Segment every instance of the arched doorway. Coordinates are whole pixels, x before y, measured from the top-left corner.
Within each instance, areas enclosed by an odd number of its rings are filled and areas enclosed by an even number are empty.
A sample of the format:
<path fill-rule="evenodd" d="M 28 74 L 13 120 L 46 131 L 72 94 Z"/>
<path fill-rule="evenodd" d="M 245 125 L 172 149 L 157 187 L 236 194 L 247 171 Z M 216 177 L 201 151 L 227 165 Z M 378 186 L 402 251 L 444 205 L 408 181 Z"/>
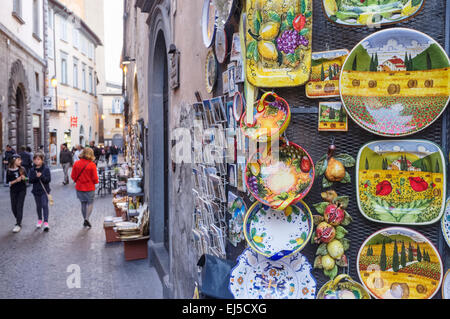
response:
<path fill-rule="evenodd" d="M 150 166 L 149 189 L 151 210 L 153 213 L 153 219 L 150 224 L 152 237 L 152 240 L 157 243 L 163 243 L 168 252 L 169 250 L 169 157 L 168 106 L 169 102 L 168 79 L 168 68 L 166 40 L 161 27 L 156 27 L 156 40 L 151 37 L 151 43 L 154 43 L 154 48 L 153 55 L 150 56 L 149 71 L 150 76 L 149 87 L 149 150 L 155 154 L 161 154 L 161 156 L 150 156 Z"/>
<path fill-rule="evenodd" d="M 123 146 L 123 136 L 120 134 L 115 134 L 113 137 L 112 141 L 112 145 L 116 145 L 118 148 L 122 148 Z"/>
<path fill-rule="evenodd" d="M 16 91 L 16 109 L 15 107 L 16 117 L 15 127 L 16 133 L 16 151 L 20 151 L 19 150 L 22 145 L 26 145 L 26 140 L 25 136 L 26 136 L 25 113 L 26 111 L 24 105 L 24 95 L 23 91 L 19 86 Z"/>

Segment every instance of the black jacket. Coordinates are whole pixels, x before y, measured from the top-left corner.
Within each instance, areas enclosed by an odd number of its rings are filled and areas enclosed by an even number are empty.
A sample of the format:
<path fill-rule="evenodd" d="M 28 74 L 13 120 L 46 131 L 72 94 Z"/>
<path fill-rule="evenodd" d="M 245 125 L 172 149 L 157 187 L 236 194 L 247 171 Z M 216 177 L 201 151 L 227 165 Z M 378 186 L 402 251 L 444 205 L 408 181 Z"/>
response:
<path fill-rule="evenodd" d="M 73 163 L 73 156 L 71 151 L 67 149 L 66 149 L 60 152 L 60 163 L 62 164 L 69 163 Z"/>
<path fill-rule="evenodd" d="M 110 151 L 111 155 L 118 155 L 119 151 L 120 150 L 116 147 L 114 146 L 110 148 Z"/>
<path fill-rule="evenodd" d="M 22 161 L 22 165 L 23 167 L 28 169 L 31 168 L 33 163 L 31 154 L 27 152 L 23 152 L 19 153 L 20 156 Z"/>
<path fill-rule="evenodd" d="M 12 151 L 5 151 L 3 159 L 4 161 L 8 161 L 9 163 L 9 161 L 13 154 L 14 155 L 16 153 L 14 149 L 10 150 Z"/>
<path fill-rule="evenodd" d="M 20 174 L 20 170 L 19 168 L 14 170 L 10 169 L 7 170 L 6 182 L 8 183 L 15 180 L 22 174 Z M 27 188 L 26 183 L 25 181 L 19 181 L 21 182 L 16 183 L 10 187 L 10 191 L 13 193 L 18 193 L 22 191 L 26 191 Z M 23 173 L 26 177 L 26 172 L 24 172 Z"/>
<path fill-rule="evenodd" d="M 33 164 L 33 166 L 30 171 L 29 176 L 29 182 L 34 185 L 33 186 L 32 193 L 35 195 L 41 195 L 45 193 L 44 189 L 42 188 L 41 181 L 44 186 L 48 194 L 49 192 L 50 194 L 50 187 L 49 185 L 51 181 L 51 175 L 50 170 L 44 163 L 40 168 L 36 168 Z M 40 172 L 42 174 L 39 179 L 37 176 L 37 172 Z"/>

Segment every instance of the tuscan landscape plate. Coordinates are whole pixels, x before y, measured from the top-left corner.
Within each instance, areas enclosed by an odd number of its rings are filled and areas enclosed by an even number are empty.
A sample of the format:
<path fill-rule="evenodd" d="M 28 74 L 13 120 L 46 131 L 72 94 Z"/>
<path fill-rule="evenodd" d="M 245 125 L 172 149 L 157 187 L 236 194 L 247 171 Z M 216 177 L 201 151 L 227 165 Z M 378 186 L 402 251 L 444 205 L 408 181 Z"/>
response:
<path fill-rule="evenodd" d="M 244 221 L 244 235 L 250 247 L 258 253 L 272 260 L 277 260 L 298 252 L 302 250 L 309 241 L 312 234 L 313 219 L 309 208 L 302 200 L 299 203 L 289 206 L 283 211 L 272 209 L 256 201 L 247 212 Z"/>
<path fill-rule="evenodd" d="M 303 85 L 308 79 L 310 71 L 311 61 L 312 21 L 312 0 L 246 0 L 246 11 L 247 17 L 245 41 L 246 51 L 246 70 L 248 82 L 257 87 L 282 87 Z"/>
<path fill-rule="evenodd" d="M 277 261 L 273 261 L 257 253 L 248 247 L 238 258 L 237 264 L 231 273 L 229 288 L 235 299 L 314 299 L 316 290 L 316 282 L 311 273 L 312 267 L 304 255 L 297 253 Z"/>
<path fill-rule="evenodd" d="M 213 0 L 204 0 L 202 15 L 202 33 L 204 46 L 208 48 L 212 45 L 216 29 L 216 24 L 215 26 L 216 18 L 216 9 L 213 3 Z"/>
<path fill-rule="evenodd" d="M 389 28 L 375 33 L 362 40 L 349 54 L 344 64 L 340 78 L 340 89 L 341 99 L 350 117 L 360 126 L 371 133 L 389 137 L 410 135 L 426 128 L 439 118 L 447 106 L 449 99 L 449 80 L 450 66 L 449 59 L 442 47 L 434 40 L 425 34 L 414 30 L 402 28 Z"/>
<path fill-rule="evenodd" d="M 281 139 L 278 149 L 271 147 L 267 150 L 259 150 L 248 159 L 246 169 L 245 179 L 247 187 L 255 198 L 263 204 L 277 210 L 285 210 L 288 206 L 297 202 L 307 195 L 313 184 L 315 173 L 314 163 L 308 153 L 302 148 L 296 144 L 291 142 L 288 145 L 285 140 Z"/>
<path fill-rule="evenodd" d="M 271 137 L 275 135 L 278 137 L 285 131 L 289 124 L 291 119 L 291 113 L 290 108 L 287 102 L 276 94 L 271 92 L 266 92 L 258 102 L 258 106 L 254 110 L 253 123 L 249 124 L 246 124 L 247 112 L 244 112 L 241 116 L 240 126 L 242 131 L 245 136 L 252 140 L 255 140 L 259 142 L 266 142 L 271 139 Z"/>
<path fill-rule="evenodd" d="M 399 22 L 412 17 L 420 11 L 425 1 L 426 0 L 386 0 L 382 1 L 376 0 L 323 0 L 322 2 L 325 15 L 331 20 L 336 23 L 351 26 L 369 26 L 389 24 Z"/>
<path fill-rule="evenodd" d="M 443 267 L 439 253 L 430 241 L 421 234 L 410 229 L 399 227 L 391 227 L 375 232 L 364 242 L 359 251 L 357 259 L 357 271 L 361 281 L 373 297 L 380 299 L 430 299 L 436 294 L 440 287 L 443 275 Z"/>
<path fill-rule="evenodd" d="M 440 147 L 431 142 L 423 140 L 386 140 L 371 142 L 363 146 L 358 153 L 357 162 L 356 180 L 358 181 L 357 192 L 358 205 L 361 212 L 365 217 L 372 221 L 383 223 L 411 225 L 423 225 L 435 223 L 441 218 L 445 208 L 446 184 L 446 169 L 444 156 Z"/>
<path fill-rule="evenodd" d="M 216 85 L 218 68 L 217 65 L 217 61 L 213 50 L 211 49 L 210 49 L 207 54 L 206 60 L 205 63 L 205 73 L 206 89 L 208 93 L 211 93 Z"/>
<path fill-rule="evenodd" d="M 450 198 L 448 198 L 446 204 L 445 212 L 444 212 L 441 223 L 442 229 L 443 234 L 446 241 L 449 247 L 450 247 Z"/>
<path fill-rule="evenodd" d="M 339 96 L 339 81 L 341 70 L 349 51 L 345 49 L 338 50 L 312 53 L 311 74 L 308 82 L 305 87 L 306 97 L 311 98 L 335 97 Z"/>
<path fill-rule="evenodd" d="M 350 276 L 345 274 L 341 274 L 334 279 L 329 281 L 322 286 L 319 291 L 317 295 L 317 299 L 369 299 L 371 298 L 369 294 L 365 288 L 359 283 L 354 281 Z"/>
<path fill-rule="evenodd" d="M 444 277 L 444 279 L 442 285 L 442 295 L 443 299 L 450 299 L 450 268 L 446 273 Z"/>

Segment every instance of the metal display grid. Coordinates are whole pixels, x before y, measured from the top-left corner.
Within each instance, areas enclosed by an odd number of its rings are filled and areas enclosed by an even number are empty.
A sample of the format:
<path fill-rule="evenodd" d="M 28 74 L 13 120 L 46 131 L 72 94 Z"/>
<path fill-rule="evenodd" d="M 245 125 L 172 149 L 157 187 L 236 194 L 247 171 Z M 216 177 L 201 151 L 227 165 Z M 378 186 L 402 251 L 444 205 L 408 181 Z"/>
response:
<path fill-rule="evenodd" d="M 450 0 L 426 0 L 422 10 L 414 17 L 406 21 L 377 28 L 348 27 L 336 24 L 328 20 L 322 10 L 321 0 L 313 0 L 313 31 L 312 46 L 313 52 L 341 49 L 345 48 L 350 50 L 365 37 L 379 30 L 395 27 L 411 28 L 428 34 L 444 47 L 449 54 L 450 36 Z M 276 93 L 287 100 L 291 107 L 292 119 L 286 133 L 289 140 L 300 145 L 306 149 L 315 163 L 326 152 L 333 136 L 336 140 L 337 153 L 344 152 L 356 157 L 361 146 L 370 141 L 388 139 L 370 133 L 362 129 L 350 119 L 348 132 L 318 132 L 318 102 L 323 101 L 340 101 L 340 98 L 316 99 L 308 99 L 305 94 L 305 85 L 301 87 L 274 89 Z M 357 207 L 355 173 L 355 169 L 351 169 L 352 183 L 336 185 L 335 189 L 339 195 L 351 196 L 348 211 L 353 218 L 353 222 L 345 228 L 350 232 L 345 236 L 350 240 L 350 248 L 346 253 L 349 259 L 350 274 L 355 280 L 359 281 L 356 269 L 357 254 L 364 240 L 374 232 L 390 225 L 371 222 L 362 215 Z M 436 143 L 442 147 L 448 166 L 448 146 L 450 142 L 450 135 L 446 133 L 450 125 L 449 108 L 443 115 L 427 129 L 402 139 L 425 139 Z M 443 238 L 440 221 L 431 225 L 414 227 L 406 226 L 423 234 L 434 244 L 441 254 L 444 266 L 444 275 L 450 264 L 450 249 Z M 304 200 L 315 215 L 314 203 L 321 202 L 321 178 L 317 178 L 311 190 Z M 227 242 L 227 259 L 236 260 L 246 245 L 242 242 L 237 248 Z M 317 290 L 330 279 L 319 269 L 313 271 L 313 275 L 317 281 Z M 308 244 L 302 252 L 310 262 L 314 262 L 317 245 Z M 235 189 L 228 187 L 231 191 L 243 197 L 249 207 L 254 200 L 249 198 Z M 436 294 L 434 298 L 441 298 L 441 288 Z M 221 92 L 219 86 L 216 91 Z"/>

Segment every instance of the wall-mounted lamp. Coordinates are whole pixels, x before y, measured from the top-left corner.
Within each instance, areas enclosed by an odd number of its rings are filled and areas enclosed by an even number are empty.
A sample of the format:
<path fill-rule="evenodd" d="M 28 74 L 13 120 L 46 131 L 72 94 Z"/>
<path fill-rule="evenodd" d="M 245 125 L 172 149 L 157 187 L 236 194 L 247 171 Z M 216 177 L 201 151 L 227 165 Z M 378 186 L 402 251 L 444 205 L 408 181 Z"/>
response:
<path fill-rule="evenodd" d="M 131 58 L 127 56 L 126 55 L 122 61 L 122 65 L 126 65 L 132 63 L 130 62 L 135 62 L 136 60 L 135 58 Z"/>

